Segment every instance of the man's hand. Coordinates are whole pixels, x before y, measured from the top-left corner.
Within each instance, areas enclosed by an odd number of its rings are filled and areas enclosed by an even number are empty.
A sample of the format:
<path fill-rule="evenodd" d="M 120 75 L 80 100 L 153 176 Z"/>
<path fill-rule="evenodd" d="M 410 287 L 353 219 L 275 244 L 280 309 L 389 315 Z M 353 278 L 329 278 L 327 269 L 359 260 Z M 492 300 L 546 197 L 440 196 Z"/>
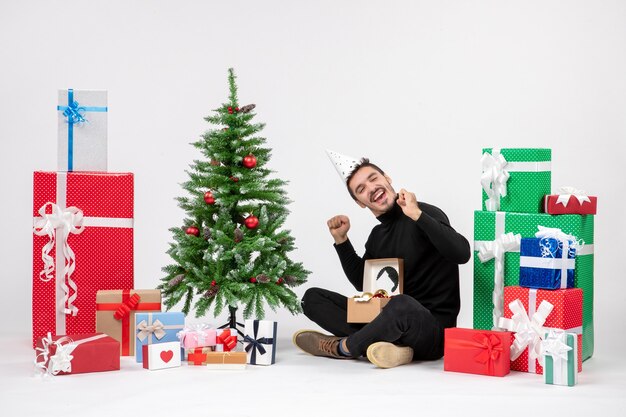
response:
<path fill-rule="evenodd" d="M 397 202 L 400 207 L 405 215 L 409 217 L 415 221 L 420 217 L 422 212 L 417 202 L 415 194 L 408 191 L 404 189 L 401 189 L 398 194 Z"/>
<path fill-rule="evenodd" d="M 328 228 L 335 241 L 335 244 L 341 244 L 347 240 L 347 233 L 350 228 L 350 222 L 348 217 L 344 215 L 337 215 L 328 220 L 327 223 Z"/>

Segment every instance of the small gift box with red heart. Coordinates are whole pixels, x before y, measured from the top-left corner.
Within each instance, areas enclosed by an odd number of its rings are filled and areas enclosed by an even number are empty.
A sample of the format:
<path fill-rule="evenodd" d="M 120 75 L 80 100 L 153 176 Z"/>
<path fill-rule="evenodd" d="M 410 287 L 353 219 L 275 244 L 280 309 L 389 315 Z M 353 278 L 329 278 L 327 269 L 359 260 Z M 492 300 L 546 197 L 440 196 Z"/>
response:
<path fill-rule="evenodd" d="M 151 370 L 155 370 L 179 367 L 181 366 L 181 351 L 179 341 L 174 342 L 169 342 L 147 345 L 142 345 L 142 350 L 143 368 Z"/>
<path fill-rule="evenodd" d="M 493 376 L 504 376 L 510 373 L 510 358 L 511 332 L 502 332 L 474 329 L 452 328 L 445 328 L 444 357 L 444 370 L 448 371 Z"/>
<path fill-rule="evenodd" d="M 61 375 L 120 370 L 119 342 L 106 334 L 100 333 L 79 334 L 64 336 L 52 336 L 49 332 L 48 335 L 37 339 L 36 350 L 37 355 L 35 363 L 36 368 L 49 375 Z"/>
<path fill-rule="evenodd" d="M 216 352 L 227 352 L 235 350 L 237 346 L 238 338 L 238 333 L 236 329 L 232 328 L 228 328 L 226 329 L 218 329 L 216 336 Z"/>
<path fill-rule="evenodd" d="M 556 215 L 561 214 L 570 214 L 595 215 L 597 210 L 597 197 L 593 196 L 588 196 L 584 191 L 578 190 L 572 187 L 561 187 L 561 188 L 558 194 L 550 195 L 545 195 L 543 207 L 545 213 Z"/>

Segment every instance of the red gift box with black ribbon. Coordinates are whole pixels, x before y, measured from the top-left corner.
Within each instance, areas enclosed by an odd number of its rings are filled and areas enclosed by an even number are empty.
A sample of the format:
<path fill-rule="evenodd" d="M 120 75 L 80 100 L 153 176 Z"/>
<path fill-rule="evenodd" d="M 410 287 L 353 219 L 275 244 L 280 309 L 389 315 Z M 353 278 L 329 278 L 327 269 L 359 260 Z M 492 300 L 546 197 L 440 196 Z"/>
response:
<path fill-rule="evenodd" d="M 60 172 L 35 172 L 33 186 L 33 278 L 32 303 L 33 344 L 49 332 L 53 334 L 82 334 L 95 332 L 95 303 L 96 291 L 104 289 L 130 289 L 134 287 L 133 269 L 133 173 Z"/>
<path fill-rule="evenodd" d="M 448 371 L 493 376 L 504 376 L 510 373 L 510 358 L 511 332 L 500 332 L 474 329 L 454 328 L 446 328 L 444 335 L 444 370 Z"/>

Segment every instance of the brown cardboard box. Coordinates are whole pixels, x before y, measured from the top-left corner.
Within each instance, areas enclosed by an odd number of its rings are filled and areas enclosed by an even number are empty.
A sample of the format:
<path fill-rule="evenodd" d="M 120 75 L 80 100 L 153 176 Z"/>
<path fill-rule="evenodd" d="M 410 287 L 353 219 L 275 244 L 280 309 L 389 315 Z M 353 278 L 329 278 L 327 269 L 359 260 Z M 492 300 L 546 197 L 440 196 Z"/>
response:
<path fill-rule="evenodd" d="M 403 293 L 403 259 L 399 258 L 381 258 L 379 259 L 370 259 L 366 260 L 364 266 L 363 287 L 363 291 L 373 295 L 379 290 L 384 290 L 391 296 Z M 347 305 L 347 323 L 368 323 L 372 321 L 388 303 L 391 298 L 372 298 L 368 301 L 357 301 L 353 298 L 348 298 Z"/>
<path fill-rule="evenodd" d="M 368 302 L 358 301 L 353 298 L 348 298 L 347 313 L 347 323 L 369 323 L 377 316 L 390 300 L 390 298 L 371 298 Z"/>
<path fill-rule="evenodd" d="M 161 312 L 161 291 L 157 289 L 150 289 L 148 290 L 101 290 L 96 293 L 96 326 L 97 332 L 104 333 L 112 337 L 120 342 L 120 352 L 121 356 L 135 356 L 135 312 Z"/>
<path fill-rule="evenodd" d="M 206 366 L 212 369 L 245 369 L 247 361 L 247 353 L 244 351 L 232 351 L 228 352 L 206 352 L 206 358 L 205 360 Z"/>

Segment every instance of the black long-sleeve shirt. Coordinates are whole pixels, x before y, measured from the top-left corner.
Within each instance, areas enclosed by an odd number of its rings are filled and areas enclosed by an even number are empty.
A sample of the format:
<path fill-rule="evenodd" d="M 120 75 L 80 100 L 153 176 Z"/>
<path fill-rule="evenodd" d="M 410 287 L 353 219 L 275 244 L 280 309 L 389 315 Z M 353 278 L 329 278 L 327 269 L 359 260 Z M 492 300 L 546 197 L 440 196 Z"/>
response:
<path fill-rule="evenodd" d="M 346 276 L 358 291 L 362 291 L 364 266 L 365 260 L 383 258 L 404 258 L 404 293 L 415 298 L 435 316 L 444 327 L 455 327 L 460 307 L 459 280 L 458 264 L 466 263 L 470 258 L 470 247 L 467 239 L 455 231 L 450 225 L 446 214 L 435 206 L 419 202 L 422 213 L 416 222 L 404 214 L 397 202 L 391 210 L 377 217 L 381 224 L 374 227 L 365 245 L 366 250 L 363 257 L 358 256 L 349 240 L 335 246 Z"/>

